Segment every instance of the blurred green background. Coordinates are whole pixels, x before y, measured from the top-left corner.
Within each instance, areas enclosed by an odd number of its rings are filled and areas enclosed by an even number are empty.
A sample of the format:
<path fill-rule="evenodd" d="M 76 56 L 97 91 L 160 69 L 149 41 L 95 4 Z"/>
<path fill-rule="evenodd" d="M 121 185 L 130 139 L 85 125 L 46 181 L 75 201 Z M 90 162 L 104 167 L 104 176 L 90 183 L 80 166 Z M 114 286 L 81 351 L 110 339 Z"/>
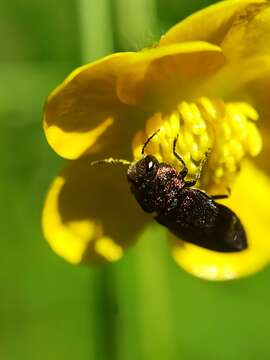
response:
<path fill-rule="evenodd" d="M 46 144 L 41 127 L 42 107 L 49 92 L 76 66 L 114 51 L 138 49 L 154 42 L 171 26 L 195 10 L 212 2 L 205 0 L 122 0 L 40 1 L 1 0 L 0 25 L 1 48 L 0 61 L 0 134 L 1 164 L 0 187 L 1 202 L 0 303 L 0 360 L 7 360 L 75 360 L 99 360 L 182 359 L 187 360 L 246 359 L 270 359 L 269 333 L 270 329 L 270 268 L 247 279 L 226 283 L 210 283 L 192 277 L 179 269 L 172 259 L 165 238 L 165 231 L 157 226 L 146 229 L 138 244 L 129 250 L 124 258 L 116 264 L 102 266 L 97 268 L 73 267 L 55 255 L 42 237 L 40 226 L 40 216 L 44 198 L 51 180 L 64 163 Z"/>

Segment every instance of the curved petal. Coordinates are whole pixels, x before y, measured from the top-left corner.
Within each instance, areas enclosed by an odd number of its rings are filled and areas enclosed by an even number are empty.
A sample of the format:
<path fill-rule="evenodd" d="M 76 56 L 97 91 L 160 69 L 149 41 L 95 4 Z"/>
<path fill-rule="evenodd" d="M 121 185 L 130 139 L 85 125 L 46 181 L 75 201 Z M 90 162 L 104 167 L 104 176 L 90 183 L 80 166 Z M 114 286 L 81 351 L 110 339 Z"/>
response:
<path fill-rule="evenodd" d="M 269 94 L 270 66 L 270 2 L 265 3 L 261 3 L 240 14 L 233 24 L 220 45 L 228 61 L 222 70 L 210 81 L 209 85 L 220 92 L 228 96 L 241 98 L 250 102 L 260 111 L 261 115 L 266 107 L 269 114 L 269 96 L 265 95 L 265 91 Z M 235 80 L 235 74 L 237 74 L 237 80 Z"/>
<path fill-rule="evenodd" d="M 188 17 L 171 28 L 161 39 L 159 45 L 162 46 L 175 43 L 190 41 L 198 41 L 196 40 L 206 41 L 215 44 L 220 45 L 236 20 L 242 17 L 254 9 L 265 5 L 268 2 L 264 0 L 230 0 L 219 2 L 195 13 Z"/>
<path fill-rule="evenodd" d="M 164 93 L 168 95 L 167 88 L 175 85 L 177 91 L 169 91 L 179 97 L 180 83 L 184 84 L 185 96 L 187 96 L 187 90 L 186 81 L 190 84 L 218 68 L 225 61 L 220 49 L 214 45 L 198 42 L 173 45 L 161 48 L 146 49 L 138 53 L 124 53 L 114 54 L 92 64 L 86 65 L 76 70 L 51 94 L 45 107 L 44 118 L 44 127 L 46 136 L 49 143 L 58 154 L 69 159 L 75 159 L 88 153 L 98 151 L 106 146 L 109 156 L 125 156 L 133 135 L 140 127 L 145 117 L 145 113 L 138 108 L 127 106 L 140 104 L 143 110 L 150 97 L 151 103 L 156 103 L 155 96 L 160 104 Z"/>
<path fill-rule="evenodd" d="M 211 77 L 204 84 L 200 84 L 200 92 L 207 96 L 212 97 L 218 96 L 229 100 L 244 101 L 250 103 L 258 112 L 260 116 L 260 120 L 258 126 L 262 134 L 264 146 L 263 150 L 257 161 L 259 166 L 270 175 L 270 168 L 268 159 L 270 146 L 270 110 L 269 106 L 270 96 L 270 12 L 270 2 L 259 2 L 259 3 L 251 5 L 239 13 L 224 37 L 220 45 L 226 57 L 227 61 L 223 68 Z"/>
<path fill-rule="evenodd" d="M 127 104 L 138 106 L 142 108 L 156 111 L 164 106 L 168 107 L 173 104 L 175 108 L 175 102 L 182 98 L 187 100 L 192 94 L 193 85 L 197 87 L 200 82 L 214 72 L 224 64 L 225 59 L 221 49 L 217 46 L 205 42 L 195 41 L 187 43 L 176 44 L 144 50 L 140 54 L 140 58 L 120 76 L 117 89 L 119 98 Z"/>
<path fill-rule="evenodd" d="M 249 102 L 256 108 L 260 115 L 261 120 L 258 125 L 261 129 L 264 142 L 264 149 L 259 158 L 258 164 L 270 175 L 270 168 L 268 158 L 270 143 L 270 112 L 269 103 L 270 81 L 270 2 L 261 0 L 233 0 L 218 3 L 194 14 L 172 28 L 160 41 L 160 45 L 165 46 L 169 44 L 184 41 L 205 40 L 218 45 L 222 48 L 227 61 L 224 67 L 202 84 L 194 96 L 200 96 L 219 97 Z"/>
<path fill-rule="evenodd" d="M 262 114 L 265 118 L 265 111 L 269 117 L 270 60 L 270 2 L 263 0 L 232 0 L 220 2 L 194 14 L 182 21 L 167 32 L 162 38 L 160 42 L 161 47 L 169 44 L 182 42 L 199 40 L 206 41 L 220 46 L 227 60 L 226 65 L 213 78 L 208 80 L 204 87 L 200 90 L 206 95 L 211 96 L 235 97 L 239 99 L 250 101 Z"/>
<path fill-rule="evenodd" d="M 72 72 L 62 84 L 51 93 L 45 106 L 44 117 L 44 127 L 46 136 L 49 143 L 58 154 L 66 158 L 75 159 L 86 153 L 94 151 L 94 146 L 108 129 L 113 128 L 117 118 L 121 117 L 123 106 L 119 100 L 116 93 L 116 81 L 122 71 L 134 61 L 137 56 L 137 53 L 117 53 L 95 62 L 81 67 Z"/>
<path fill-rule="evenodd" d="M 148 219 L 138 206 L 129 190 L 126 178 L 126 167 L 113 165 L 102 164 L 91 167 L 89 157 L 85 157 L 76 161 L 70 162 L 61 174 L 54 180 L 48 193 L 43 212 L 42 222 L 44 234 L 50 245 L 56 253 L 72 263 L 76 264 L 84 262 L 97 262 L 102 260 L 115 261 L 121 257 L 125 248 L 134 242 L 142 227 Z"/>
<path fill-rule="evenodd" d="M 270 257 L 270 230 L 269 226 L 270 210 L 270 179 L 264 174 L 254 167 L 251 163 L 247 162 L 244 166 L 233 188 L 233 192 L 231 197 L 223 202 L 227 206 L 233 210 L 240 218 L 247 232 L 248 240 L 248 249 L 237 253 L 221 253 L 201 248 L 195 245 L 186 243 L 177 239 L 173 241 L 173 256 L 177 263 L 187 271 L 199 277 L 209 280 L 227 280 L 242 277 L 254 273 L 269 263 Z"/>

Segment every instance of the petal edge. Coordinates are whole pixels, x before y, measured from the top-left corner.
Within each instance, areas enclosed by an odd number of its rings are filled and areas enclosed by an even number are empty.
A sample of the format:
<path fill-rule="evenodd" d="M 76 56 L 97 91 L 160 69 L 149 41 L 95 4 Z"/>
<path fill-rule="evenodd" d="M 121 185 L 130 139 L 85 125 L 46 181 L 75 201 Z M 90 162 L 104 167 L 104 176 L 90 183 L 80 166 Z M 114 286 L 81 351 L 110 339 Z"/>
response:
<path fill-rule="evenodd" d="M 231 198 L 222 202 L 225 205 L 232 209 L 240 218 L 247 232 L 249 245 L 248 249 L 237 253 L 220 253 L 202 248 L 198 246 L 176 239 L 172 243 L 173 256 L 178 265 L 182 267 L 188 272 L 198 277 L 208 280 L 229 280 L 250 275 L 258 271 L 267 265 L 270 259 L 270 230 L 269 226 L 270 208 L 270 179 L 251 163 L 247 161 L 236 181 Z"/>

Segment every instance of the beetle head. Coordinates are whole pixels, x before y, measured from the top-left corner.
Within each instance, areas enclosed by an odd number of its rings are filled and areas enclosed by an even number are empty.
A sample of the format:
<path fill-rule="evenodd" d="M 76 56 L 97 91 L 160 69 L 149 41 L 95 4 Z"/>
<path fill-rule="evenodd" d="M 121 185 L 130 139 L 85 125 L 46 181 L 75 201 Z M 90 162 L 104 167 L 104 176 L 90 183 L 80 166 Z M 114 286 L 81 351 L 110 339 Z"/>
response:
<path fill-rule="evenodd" d="M 139 186 L 143 184 L 146 184 L 152 181 L 155 177 L 156 176 L 159 164 L 158 160 L 153 156 L 151 155 L 147 155 L 140 160 L 130 165 L 130 166 L 127 172 L 127 178 L 129 182 L 136 186 Z"/>

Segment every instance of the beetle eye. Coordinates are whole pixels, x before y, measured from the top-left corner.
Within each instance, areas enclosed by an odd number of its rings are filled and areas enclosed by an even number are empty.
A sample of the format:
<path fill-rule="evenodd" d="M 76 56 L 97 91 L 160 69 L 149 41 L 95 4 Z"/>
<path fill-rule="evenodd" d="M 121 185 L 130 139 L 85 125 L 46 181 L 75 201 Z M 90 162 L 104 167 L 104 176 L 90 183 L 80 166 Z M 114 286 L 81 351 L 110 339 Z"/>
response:
<path fill-rule="evenodd" d="M 151 160 L 148 164 L 148 170 L 152 170 L 152 169 L 154 166 L 154 162 L 152 161 Z"/>
<path fill-rule="evenodd" d="M 156 163 L 154 161 L 150 160 L 147 164 L 147 173 L 150 174 L 155 174 L 156 172 Z"/>

